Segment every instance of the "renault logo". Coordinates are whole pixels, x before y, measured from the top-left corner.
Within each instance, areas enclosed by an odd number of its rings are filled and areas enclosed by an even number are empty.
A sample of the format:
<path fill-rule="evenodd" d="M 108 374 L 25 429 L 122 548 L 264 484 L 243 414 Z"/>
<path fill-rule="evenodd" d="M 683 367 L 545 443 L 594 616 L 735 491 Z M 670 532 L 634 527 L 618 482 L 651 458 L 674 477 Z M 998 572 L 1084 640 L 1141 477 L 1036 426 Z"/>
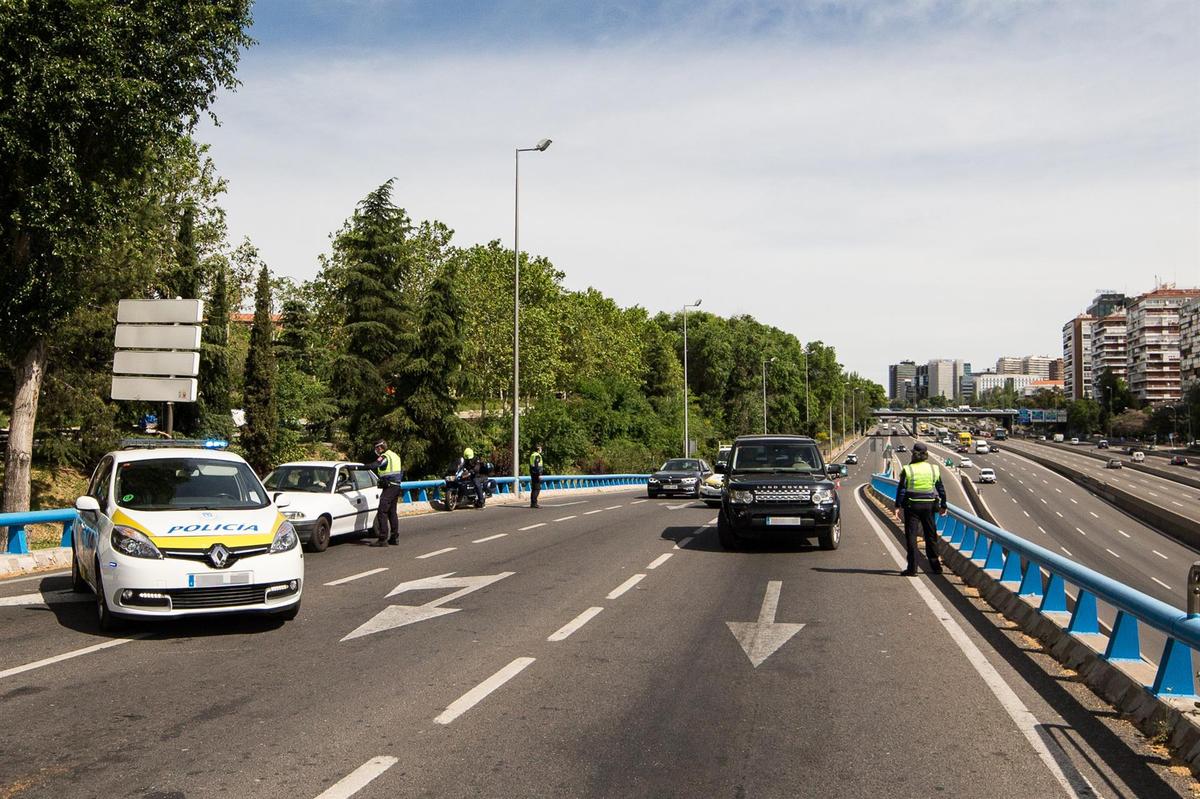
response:
<path fill-rule="evenodd" d="M 214 568 L 221 569 L 228 565 L 231 555 L 230 550 L 221 543 L 216 543 L 207 551 L 207 556 L 210 563 Z"/>

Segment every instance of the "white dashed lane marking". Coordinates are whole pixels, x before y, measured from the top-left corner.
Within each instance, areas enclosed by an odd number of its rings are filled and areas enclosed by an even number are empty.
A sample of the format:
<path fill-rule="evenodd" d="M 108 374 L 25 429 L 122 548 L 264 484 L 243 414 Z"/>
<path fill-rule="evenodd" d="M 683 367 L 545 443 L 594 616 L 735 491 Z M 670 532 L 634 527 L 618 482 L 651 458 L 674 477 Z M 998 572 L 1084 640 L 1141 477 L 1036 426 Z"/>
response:
<path fill-rule="evenodd" d="M 606 599 L 616 599 L 631 589 L 639 582 L 647 576 L 640 573 L 632 576 L 607 595 Z"/>
<path fill-rule="evenodd" d="M 519 527 L 519 531 L 526 531 L 546 526 L 547 523 L 543 522 L 544 523 L 539 523 L 520 528 Z"/>
<path fill-rule="evenodd" d="M 509 534 L 505 533 L 500 533 L 494 535 L 485 537 L 480 539 L 474 540 L 471 542 L 476 544 L 494 540 L 500 538 L 505 537 Z"/>
<path fill-rule="evenodd" d="M 450 552 L 455 551 L 457 547 L 449 547 L 426 553 L 415 558 L 418 559 L 425 559 Z"/>
<path fill-rule="evenodd" d="M 1168 590 L 1172 590 L 1170 586 L 1165 583 L 1157 578 L 1153 577 L 1151 579 Z"/>
<path fill-rule="evenodd" d="M 1168 556 L 1161 553 L 1156 550 L 1152 550 L 1153 554 L 1154 554 L 1163 559 L 1165 559 L 1169 560 Z"/>
<path fill-rule="evenodd" d="M 603 607 L 591 607 L 581 613 L 573 620 L 548 637 L 546 641 L 555 642 L 564 640 L 601 612 Z"/>

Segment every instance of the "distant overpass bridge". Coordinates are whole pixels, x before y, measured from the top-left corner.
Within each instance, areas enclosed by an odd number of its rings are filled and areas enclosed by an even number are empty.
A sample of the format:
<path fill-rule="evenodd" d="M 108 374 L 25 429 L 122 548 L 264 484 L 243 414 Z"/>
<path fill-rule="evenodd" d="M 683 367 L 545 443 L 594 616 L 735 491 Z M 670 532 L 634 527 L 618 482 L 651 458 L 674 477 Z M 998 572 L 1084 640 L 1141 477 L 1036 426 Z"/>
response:
<path fill-rule="evenodd" d="M 1000 419 L 1006 422 L 1005 426 L 1011 430 L 1015 425 L 1020 412 L 1015 409 L 972 410 L 968 411 L 956 410 L 902 410 L 878 409 L 871 412 L 872 416 L 879 418 L 899 418 L 909 420 L 911 432 L 914 437 L 918 434 L 917 426 L 919 421 L 952 418 L 975 419 Z"/>

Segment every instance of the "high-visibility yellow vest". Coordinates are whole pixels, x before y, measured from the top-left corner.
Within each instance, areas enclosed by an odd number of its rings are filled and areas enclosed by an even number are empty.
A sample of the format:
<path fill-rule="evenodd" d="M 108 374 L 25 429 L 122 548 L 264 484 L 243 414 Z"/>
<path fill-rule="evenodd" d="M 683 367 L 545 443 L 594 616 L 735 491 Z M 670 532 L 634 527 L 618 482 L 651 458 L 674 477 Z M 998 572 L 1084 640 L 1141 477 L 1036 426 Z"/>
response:
<path fill-rule="evenodd" d="M 402 472 L 402 463 L 399 455 L 389 449 L 382 456 L 384 463 L 379 470 L 380 476 L 399 473 Z"/>
<path fill-rule="evenodd" d="M 926 503 L 935 502 L 939 499 L 935 486 L 940 479 L 940 471 L 938 466 L 927 461 L 907 464 L 902 468 L 905 476 L 906 494 L 907 499 L 914 502 Z"/>
<path fill-rule="evenodd" d="M 536 473 L 535 471 L 540 472 L 543 462 L 541 453 L 534 451 L 530 456 L 529 462 L 531 474 Z"/>

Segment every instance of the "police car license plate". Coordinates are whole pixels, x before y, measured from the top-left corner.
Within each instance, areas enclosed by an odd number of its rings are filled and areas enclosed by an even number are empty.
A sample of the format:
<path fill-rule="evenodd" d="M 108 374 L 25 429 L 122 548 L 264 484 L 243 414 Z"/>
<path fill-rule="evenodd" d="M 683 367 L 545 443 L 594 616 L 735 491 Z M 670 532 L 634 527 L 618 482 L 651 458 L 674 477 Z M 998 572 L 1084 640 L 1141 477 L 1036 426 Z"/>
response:
<path fill-rule="evenodd" d="M 767 517 L 767 525 L 772 526 L 803 526 L 808 520 L 802 517 Z"/>
<path fill-rule="evenodd" d="M 236 585 L 248 585 L 252 583 L 253 573 L 248 571 L 238 572 L 195 574 L 188 574 L 188 587 L 214 587 Z"/>

